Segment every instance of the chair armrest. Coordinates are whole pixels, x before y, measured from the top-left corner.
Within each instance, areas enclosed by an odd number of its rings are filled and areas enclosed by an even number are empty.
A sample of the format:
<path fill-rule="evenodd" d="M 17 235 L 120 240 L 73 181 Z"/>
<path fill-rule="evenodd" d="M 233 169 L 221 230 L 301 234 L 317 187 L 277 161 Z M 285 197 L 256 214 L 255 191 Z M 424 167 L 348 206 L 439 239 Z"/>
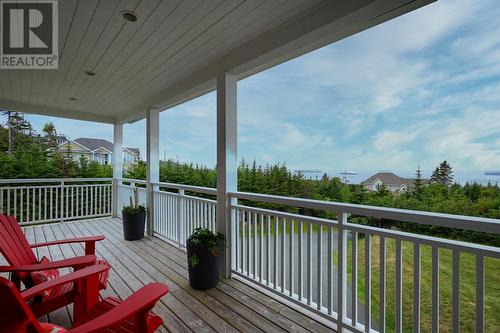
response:
<path fill-rule="evenodd" d="M 80 266 L 84 266 L 93 264 L 96 260 L 96 255 L 88 255 L 52 262 L 35 264 L 14 266 L 0 266 L 0 272 L 29 272 L 46 270 L 60 268 Z"/>
<path fill-rule="evenodd" d="M 30 244 L 31 248 L 36 248 L 45 246 L 49 246 L 62 244 L 79 243 L 85 243 L 85 254 L 88 255 L 95 254 L 95 242 L 104 240 L 106 236 L 99 235 L 101 236 L 94 236 L 68 239 L 45 242 L 33 244 Z"/>
<path fill-rule="evenodd" d="M 21 293 L 21 295 L 26 301 L 34 296 L 39 294 L 46 290 L 51 289 L 64 284 L 84 279 L 101 273 L 108 269 L 105 265 L 93 265 L 77 271 L 67 274 L 55 279 L 44 282 L 26 290 Z"/>
<path fill-rule="evenodd" d="M 99 317 L 72 329 L 67 332 L 72 333 L 78 333 L 101 332 L 107 328 L 113 327 L 118 324 L 126 318 L 145 311 L 149 311 L 161 297 L 167 294 L 169 289 L 165 284 L 159 283 L 151 283 L 135 292 L 120 304 Z"/>

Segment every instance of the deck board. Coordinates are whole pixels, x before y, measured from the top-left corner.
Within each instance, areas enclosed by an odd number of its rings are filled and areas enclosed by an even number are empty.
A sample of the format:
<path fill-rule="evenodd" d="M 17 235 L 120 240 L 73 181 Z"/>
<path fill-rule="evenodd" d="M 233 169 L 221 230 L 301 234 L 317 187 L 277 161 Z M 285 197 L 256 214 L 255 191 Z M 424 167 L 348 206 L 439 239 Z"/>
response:
<path fill-rule="evenodd" d="M 237 280 L 231 279 L 221 281 L 217 288 L 204 292 L 189 288 L 186 254 L 180 250 L 159 238 L 147 237 L 139 241 L 130 242 L 122 239 L 121 220 L 109 218 L 99 218 L 90 220 L 43 225 L 23 228 L 29 242 L 37 242 L 93 235 L 105 235 L 106 239 L 96 245 L 96 255 L 107 260 L 113 267 L 110 273 L 108 288 L 101 293 L 102 297 L 113 296 L 125 298 L 145 284 L 156 281 L 166 283 L 170 289 L 169 294 L 161 299 L 153 310 L 164 319 L 165 324 L 160 328 L 159 332 L 201 332 L 205 333 L 222 332 L 232 333 L 241 332 L 293 332 L 297 333 L 318 332 L 333 332 L 330 328 Z M 80 244 L 67 244 L 46 248 L 40 248 L 36 253 L 38 257 L 46 256 L 54 260 L 58 260 L 84 254 L 84 247 Z M 65 327 L 70 327 L 72 309 L 69 307 L 52 313 L 45 319 Z"/>

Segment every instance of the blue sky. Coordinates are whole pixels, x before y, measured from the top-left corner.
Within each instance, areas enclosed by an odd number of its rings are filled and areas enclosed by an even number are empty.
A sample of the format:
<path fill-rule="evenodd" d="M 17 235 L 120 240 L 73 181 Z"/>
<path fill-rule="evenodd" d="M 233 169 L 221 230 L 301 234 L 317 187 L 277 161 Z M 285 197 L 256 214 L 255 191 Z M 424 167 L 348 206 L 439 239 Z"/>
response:
<path fill-rule="evenodd" d="M 436 3 L 238 82 L 238 156 L 263 163 L 284 162 L 293 169 L 321 169 L 335 175 L 345 169 L 367 174 L 381 170 L 391 170 L 403 175 L 411 175 L 419 164 L 427 177 L 440 161 L 448 159 L 459 175 L 480 175 L 483 171 L 500 169 L 500 22 L 500 3 L 496 0 L 441 0 Z M 215 165 L 215 94 L 211 93 L 164 112 L 160 115 L 161 155 L 210 166 Z M 61 132 L 72 138 L 84 136 L 112 139 L 112 127 L 107 125 L 36 116 L 29 116 L 38 130 L 45 121 L 52 120 Z M 125 145 L 145 148 L 145 122 L 125 126 Z"/>

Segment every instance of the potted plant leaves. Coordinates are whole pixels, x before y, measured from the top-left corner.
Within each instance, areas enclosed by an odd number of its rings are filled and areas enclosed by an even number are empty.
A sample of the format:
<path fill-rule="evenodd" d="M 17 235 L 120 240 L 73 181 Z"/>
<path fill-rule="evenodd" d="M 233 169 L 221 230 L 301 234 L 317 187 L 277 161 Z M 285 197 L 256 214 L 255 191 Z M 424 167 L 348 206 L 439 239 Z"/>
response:
<path fill-rule="evenodd" d="M 123 206 L 122 213 L 123 228 L 124 236 L 125 240 L 138 240 L 144 237 L 145 222 L 146 214 L 146 210 L 145 206 L 138 204 L 138 195 L 137 188 L 134 188 L 133 196 L 130 197 L 130 206 Z"/>
<path fill-rule="evenodd" d="M 224 239 L 224 235 L 220 233 L 215 233 L 208 229 L 204 228 L 196 228 L 187 241 L 187 251 L 189 278 L 190 286 L 195 289 L 200 290 L 205 290 L 213 288 L 217 285 L 219 279 Z"/>

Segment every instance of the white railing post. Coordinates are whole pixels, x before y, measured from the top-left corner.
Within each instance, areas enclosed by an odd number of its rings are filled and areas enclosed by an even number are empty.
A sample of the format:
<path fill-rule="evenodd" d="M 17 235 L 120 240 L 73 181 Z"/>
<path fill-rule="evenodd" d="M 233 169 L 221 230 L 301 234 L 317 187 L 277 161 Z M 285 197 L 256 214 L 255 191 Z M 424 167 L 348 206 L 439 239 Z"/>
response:
<path fill-rule="evenodd" d="M 179 197 L 178 195 L 177 210 L 177 235 L 178 247 L 181 248 L 181 245 L 186 243 L 185 242 L 185 232 L 184 234 L 185 226 L 184 201 L 184 198 L 185 192 L 183 189 L 179 189 L 178 191 Z"/>
<path fill-rule="evenodd" d="M 154 191 L 158 189 L 158 186 L 154 186 L 153 183 L 159 183 L 159 111 L 155 109 L 149 109 L 147 113 L 146 129 L 147 135 L 147 147 L 146 151 L 147 169 L 146 179 L 147 195 L 147 231 L 148 235 L 152 236 L 154 232 Z"/>
<path fill-rule="evenodd" d="M 226 236 L 225 249 L 224 253 L 225 257 L 223 265 L 223 275 L 228 279 L 231 275 L 231 233 L 232 228 L 231 221 L 231 199 L 228 193 L 233 192 L 237 190 L 237 80 L 236 76 L 227 72 L 222 72 L 217 78 L 217 211 L 216 216 L 217 226 L 217 230 Z"/>
<path fill-rule="evenodd" d="M 123 177 L 122 155 L 123 155 L 123 124 L 114 124 L 113 139 L 113 170 L 112 193 L 112 217 L 118 217 L 118 209 L 119 191 L 118 184 L 119 180 Z"/>
<path fill-rule="evenodd" d="M 61 199 L 60 204 L 60 221 L 63 222 L 64 220 L 64 190 L 65 184 L 63 179 L 60 183 L 60 189 L 61 187 L 60 196 Z M 56 199 L 57 200 L 58 200 L 57 196 Z M 27 198 L 28 200 L 30 199 L 28 198 Z"/>
<path fill-rule="evenodd" d="M 337 332 L 342 333 L 343 331 L 344 319 L 346 311 L 346 304 L 347 266 L 347 240 L 345 232 L 344 225 L 347 221 L 348 214 L 344 212 L 338 212 L 338 262 L 337 271 L 338 275 L 337 280 L 338 283 L 337 288 L 338 299 L 337 320 Z"/>

